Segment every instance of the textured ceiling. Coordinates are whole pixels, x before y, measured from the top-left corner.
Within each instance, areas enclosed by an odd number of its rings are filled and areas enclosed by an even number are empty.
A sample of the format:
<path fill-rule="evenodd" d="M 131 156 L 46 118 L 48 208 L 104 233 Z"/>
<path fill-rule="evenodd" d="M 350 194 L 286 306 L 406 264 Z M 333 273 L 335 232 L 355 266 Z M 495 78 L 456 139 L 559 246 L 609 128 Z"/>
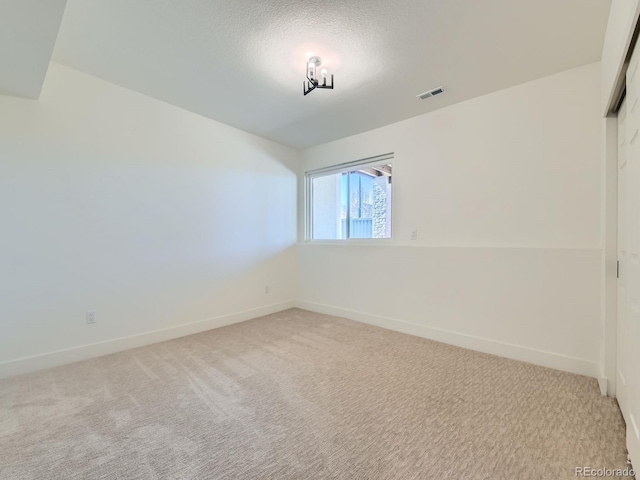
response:
<path fill-rule="evenodd" d="M 101 78 L 270 139 L 297 147 L 306 147 L 359 133 L 526 81 L 599 60 L 611 0 L 272 0 L 69 0 L 52 60 Z M 313 54 L 321 56 L 330 73 L 335 73 L 336 90 L 318 90 L 303 98 L 302 89 L 306 59 Z M 440 84 L 448 89 L 445 94 L 422 102 L 414 96 Z"/>
<path fill-rule="evenodd" d="M 60 24 L 65 8 L 66 0 L 0 0 L 0 95 L 10 95 L 38 99 L 49 64 Z"/>

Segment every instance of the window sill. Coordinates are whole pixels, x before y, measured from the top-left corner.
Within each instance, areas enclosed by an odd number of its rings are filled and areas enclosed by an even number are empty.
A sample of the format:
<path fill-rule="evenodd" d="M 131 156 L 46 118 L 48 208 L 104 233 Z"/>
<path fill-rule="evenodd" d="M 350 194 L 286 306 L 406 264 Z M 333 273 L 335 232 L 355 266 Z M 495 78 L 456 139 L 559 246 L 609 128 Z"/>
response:
<path fill-rule="evenodd" d="M 308 245 L 331 246 L 374 246 L 372 247 L 381 246 L 390 246 L 394 245 L 393 239 L 370 239 L 330 240 L 306 240 L 297 243 L 300 245 Z"/>

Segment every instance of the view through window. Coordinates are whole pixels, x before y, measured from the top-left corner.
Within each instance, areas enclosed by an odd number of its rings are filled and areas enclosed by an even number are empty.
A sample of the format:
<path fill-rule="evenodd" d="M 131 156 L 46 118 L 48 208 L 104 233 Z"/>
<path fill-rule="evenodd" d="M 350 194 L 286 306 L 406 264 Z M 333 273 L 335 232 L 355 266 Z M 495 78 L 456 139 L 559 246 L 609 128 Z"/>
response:
<path fill-rule="evenodd" d="M 347 170 L 336 166 L 336 171 L 310 175 L 310 205 L 311 225 L 310 239 L 316 239 L 391 238 L 391 206 L 392 164 L 387 160 L 383 163 L 366 163 Z"/>

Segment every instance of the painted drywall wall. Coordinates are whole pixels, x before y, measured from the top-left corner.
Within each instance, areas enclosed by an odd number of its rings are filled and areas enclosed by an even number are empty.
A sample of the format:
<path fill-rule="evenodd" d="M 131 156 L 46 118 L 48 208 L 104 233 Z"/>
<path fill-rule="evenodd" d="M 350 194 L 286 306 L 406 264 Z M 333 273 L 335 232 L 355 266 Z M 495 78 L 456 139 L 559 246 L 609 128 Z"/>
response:
<path fill-rule="evenodd" d="M 602 66 L 601 71 L 602 78 L 601 101 L 602 116 L 606 116 L 615 106 L 616 100 L 615 94 L 619 91 L 619 87 L 624 81 L 627 56 L 640 11 L 640 0 L 612 0 L 607 26 L 601 59 Z"/>
<path fill-rule="evenodd" d="M 6 95 L 17 96 L 34 99 L 38 98 L 45 78 L 66 6 L 67 0 L 22 0 L 18 1 L 0 1 L 0 77 L 0 95 Z"/>
<path fill-rule="evenodd" d="M 293 298 L 296 230 L 296 187 L 299 152 L 56 64 L 52 62 L 39 101 L 0 96 L 0 266 L 0 360 L 8 374 L 63 361 L 138 345 L 144 338 L 118 343 L 117 339 L 159 330 L 166 332 L 148 339 L 160 339 L 209 328 L 284 307 Z M 20 366 L 5 362 L 110 341 L 110 346 Z M 97 311 L 97 324 L 85 324 L 85 310 Z"/>
<path fill-rule="evenodd" d="M 379 247 L 373 242 L 365 245 L 301 243 L 298 247 L 298 305 L 344 315 L 486 351 L 590 375 L 597 376 L 601 278 L 600 197 L 600 116 L 599 112 L 600 64 L 590 64 L 349 138 L 311 148 L 303 152 L 303 171 L 394 151 L 393 240 Z M 418 240 L 410 241 L 413 229 L 418 230 Z"/>

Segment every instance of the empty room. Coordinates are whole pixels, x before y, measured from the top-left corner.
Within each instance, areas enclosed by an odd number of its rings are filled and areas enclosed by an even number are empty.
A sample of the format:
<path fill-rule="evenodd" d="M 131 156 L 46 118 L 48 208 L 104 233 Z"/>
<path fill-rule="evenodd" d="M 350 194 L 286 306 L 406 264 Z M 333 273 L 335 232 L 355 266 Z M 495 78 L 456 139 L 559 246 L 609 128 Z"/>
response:
<path fill-rule="evenodd" d="M 413 479 L 557 480 L 588 477 L 632 479 L 640 465 L 640 76 L 640 0 L 0 0 L 0 479 L 406 480 Z"/>

